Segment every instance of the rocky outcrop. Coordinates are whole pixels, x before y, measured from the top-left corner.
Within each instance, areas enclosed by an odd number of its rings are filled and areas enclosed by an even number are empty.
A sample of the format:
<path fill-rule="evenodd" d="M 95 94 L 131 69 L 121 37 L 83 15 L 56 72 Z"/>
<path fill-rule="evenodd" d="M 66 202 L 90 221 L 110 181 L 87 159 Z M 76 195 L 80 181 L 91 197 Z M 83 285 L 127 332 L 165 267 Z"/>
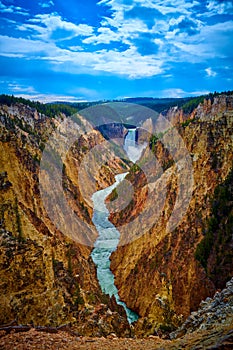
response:
<path fill-rule="evenodd" d="M 202 120 L 211 120 L 209 119 L 215 120 L 219 118 L 221 118 L 222 115 L 226 113 L 226 115 L 231 115 L 233 110 L 233 96 L 231 95 L 227 96 L 225 95 L 221 95 L 219 96 L 214 98 L 213 100 L 209 99 L 205 99 L 202 105 L 201 103 L 193 112 L 191 116 Z"/>
<path fill-rule="evenodd" d="M 107 123 L 109 124 L 104 124 L 97 127 L 97 128 L 106 139 L 123 139 L 127 132 L 127 129 L 122 125 L 124 124 L 116 123 Z"/>
<path fill-rule="evenodd" d="M 204 330 L 208 330 L 222 324 L 226 325 L 232 326 L 233 319 L 232 315 L 233 305 L 233 278 L 227 282 L 226 287 L 221 291 L 217 291 L 212 299 L 209 296 L 206 300 L 202 301 L 198 310 L 191 313 L 191 314 L 178 330 L 170 334 L 170 338 L 173 339 L 183 336 L 185 334 L 190 334 L 196 331 Z M 232 343 L 233 346 L 233 340 Z"/>
<path fill-rule="evenodd" d="M 106 337 L 113 334 L 117 337 L 133 337 L 133 330 L 129 326 L 128 321 L 126 320 L 124 311 L 116 305 L 115 299 L 113 299 L 107 304 L 99 304 L 98 306 L 87 309 L 81 310 L 77 318 L 78 322 L 75 328 L 80 335 L 95 337 Z"/>
<path fill-rule="evenodd" d="M 139 313 L 141 317 L 137 325 L 139 333 L 156 334 L 159 330 L 168 331 L 178 326 L 181 321 L 182 317 L 186 317 L 193 311 L 197 309 L 201 300 L 213 295 L 218 287 L 216 283 L 217 277 L 213 278 L 196 258 L 196 249 L 208 230 L 209 220 L 212 214 L 213 199 L 216 188 L 225 181 L 232 168 L 232 124 L 233 120 L 232 101 L 232 96 L 221 96 L 201 105 L 190 115 L 180 119 L 182 112 L 174 110 L 174 119 L 170 110 L 169 119 L 175 121 L 176 127 L 184 142 L 192 161 L 192 169 L 194 181 L 189 204 L 177 227 L 169 233 L 166 225 L 175 209 L 177 217 L 182 210 L 182 206 L 185 200 L 179 202 L 177 196 L 182 194 L 182 184 L 179 184 L 176 165 L 164 144 L 166 138 L 172 140 L 173 134 L 172 130 L 153 139 L 149 149 L 145 151 L 137 166 L 133 167 L 126 179 L 133 185 L 134 195 L 130 203 L 124 210 L 115 215 L 111 215 L 111 219 L 122 233 L 119 247 L 111 256 L 111 268 L 116 277 L 116 284 L 119 290 L 119 294 L 129 307 Z M 232 236 L 228 234 L 228 242 L 218 246 L 223 258 L 225 244 L 229 247 L 227 267 L 222 266 L 220 274 L 222 283 L 226 282 L 233 273 L 232 266 Z M 154 180 L 149 185 L 142 170 L 152 150 L 160 166 L 152 166 L 145 170 Z M 144 228 L 139 214 L 143 211 L 145 207 L 149 208 L 147 222 L 149 229 Z M 137 219 L 134 231 L 124 230 L 124 224 Z M 151 210 L 157 205 L 161 211 L 155 220 Z M 176 157 L 180 160 L 179 145 L 174 143 Z M 209 263 L 214 262 L 215 266 L 218 264 L 210 251 Z M 226 234 L 222 221 L 222 238 L 225 243 Z M 151 188 L 153 194 L 148 200 L 148 192 Z M 224 219 L 230 221 L 230 215 Z M 226 207 L 233 203 L 225 203 Z"/>

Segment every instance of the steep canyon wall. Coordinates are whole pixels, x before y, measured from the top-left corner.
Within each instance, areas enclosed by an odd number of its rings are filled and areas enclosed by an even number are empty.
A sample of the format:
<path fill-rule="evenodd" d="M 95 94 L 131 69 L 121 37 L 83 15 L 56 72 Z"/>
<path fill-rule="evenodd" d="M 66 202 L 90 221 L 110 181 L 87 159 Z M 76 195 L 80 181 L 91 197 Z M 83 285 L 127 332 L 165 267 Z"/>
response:
<path fill-rule="evenodd" d="M 39 184 L 39 171 L 42 152 L 50 135 L 67 117 L 61 114 L 57 117 L 49 118 L 39 113 L 34 109 L 21 104 L 14 104 L 10 106 L 0 105 L 0 130 L 1 134 L 0 153 L 1 168 L 0 181 L 0 199 L 1 203 L 0 222 L 1 243 L 0 264 L 0 290 L 1 294 L 0 309 L 0 324 L 15 320 L 19 324 L 26 324 L 58 326 L 65 323 L 74 325 L 81 334 L 107 334 L 112 332 L 126 334 L 130 332 L 124 311 L 112 300 L 102 294 L 97 280 L 95 267 L 90 255 L 92 247 L 82 245 L 74 239 L 73 233 L 60 231 L 56 226 L 56 222 L 52 222 L 45 209 L 41 198 Z M 72 146 L 65 159 L 63 170 L 63 187 L 66 199 L 72 211 L 79 216 L 81 222 L 91 224 L 92 207 L 82 198 L 79 186 L 78 177 L 78 168 L 84 156 L 90 149 L 104 140 L 101 134 L 93 129 L 81 116 L 77 116 L 78 127 L 83 131 L 81 136 Z M 113 182 L 114 174 L 122 171 L 120 160 L 109 155 L 112 164 L 107 165 L 108 155 L 102 160 L 103 167 L 99 169 L 100 173 L 89 183 L 83 184 L 90 191 L 96 191 L 98 187 L 106 186 Z M 57 211 L 60 218 L 64 223 L 67 219 L 59 209 L 55 194 L 55 185 L 48 194 L 52 211 Z M 98 234 L 92 225 L 90 231 L 93 242 Z M 95 163 L 94 159 L 89 169 L 94 174 Z M 85 235 L 86 231 L 77 233 Z M 63 146 L 58 144 L 58 148 Z M 61 130 L 61 139 L 63 135 Z"/>
<path fill-rule="evenodd" d="M 125 210 L 115 215 L 111 214 L 111 219 L 122 233 L 120 245 L 112 257 L 111 267 L 116 277 L 116 284 L 119 289 L 119 294 L 129 307 L 138 312 L 142 317 L 138 324 L 138 332 L 156 333 L 157 329 L 170 330 L 177 326 L 182 318 L 188 316 L 190 312 L 197 309 L 200 302 L 209 295 L 213 295 L 217 288 L 223 288 L 224 284 L 233 275 L 233 260 L 232 249 L 233 245 L 232 226 L 232 203 L 230 199 L 232 192 L 232 144 L 233 96 L 219 96 L 212 101 L 206 101 L 189 115 L 185 115 L 182 111 L 176 108 L 170 109 L 166 116 L 173 124 L 181 136 L 192 160 L 193 184 L 189 205 L 178 226 L 170 232 L 166 228 L 171 215 L 175 209 L 178 216 L 181 211 L 183 202 L 176 204 L 178 194 L 182 192 L 182 184 L 178 183 L 177 165 L 169 152 L 164 145 L 164 139 L 173 137 L 172 129 L 162 135 L 151 137 L 149 141 L 150 146 L 145 152 L 138 164 L 132 168 L 127 178 L 132 184 L 134 188 L 134 195 L 132 200 Z M 152 199 L 148 199 L 149 185 L 142 169 L 151 151 L 154 154 L 161 168 L 151 165 L 146 174 L 154 174 L 153 193 Z M 145 206 L 152 208 L 156 206 L 161 199 L 161 194 L 167 193 L 165 200 L 160 207 L 161 211 L 157 219 L 152 215 L 148 215 L 149 229 L 144 229 L 140 216 L 140 212 L 144 210 Z M 134 232 L 125 232 L 124 224 L 134 220 L 139 215 L 138 222 Z M 179 159 L 179 146 L 174 153 Z M 130 234 L 130 243 L 126 243 Z"/>

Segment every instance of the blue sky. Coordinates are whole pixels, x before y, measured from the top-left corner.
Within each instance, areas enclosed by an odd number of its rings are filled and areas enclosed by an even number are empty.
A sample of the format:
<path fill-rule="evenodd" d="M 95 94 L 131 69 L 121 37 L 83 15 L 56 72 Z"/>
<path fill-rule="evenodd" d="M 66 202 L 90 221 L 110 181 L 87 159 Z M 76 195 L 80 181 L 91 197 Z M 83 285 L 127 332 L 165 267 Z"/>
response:
<path fill-rule="evenodd" d="M 1 26 L 0 39 L 0 93 L 7 93 L 43 101 L 62 100 L 94 100 L 141 96 L 164 97 L 180 97 L 233 89 L 233 1 L 201 0 L 188 1 L 184 0 L 83 0 L 1 0 L 0 5 Z"/>

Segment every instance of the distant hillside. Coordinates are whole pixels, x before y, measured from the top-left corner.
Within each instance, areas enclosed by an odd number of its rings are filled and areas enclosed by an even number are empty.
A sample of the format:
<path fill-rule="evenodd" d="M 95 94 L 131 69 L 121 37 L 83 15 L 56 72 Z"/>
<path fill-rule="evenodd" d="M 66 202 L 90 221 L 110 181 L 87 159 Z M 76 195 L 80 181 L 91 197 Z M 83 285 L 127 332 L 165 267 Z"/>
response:
<path fill-rule="evenodd" d="M 132 124 L 132 114 L 135 125 L 141 125 L 144 121 L 150 117 L 154 119 L 157 113 L 162 113 L 165 115 L 173 106 L 183 110 L 184 114 L 191 114 L 195 108 L 206 99 L 213 102 L 214 98 L 220 95 L 231 95 L 233 91 L 228 91 L 226 92 L 216 92 L 205 95 L 182 98 L 164 98 L 142 97 L 129 98 L 114 100 L 106 100 L 89 102 L 67 103 L 66 104 L 78 111 L 89 121 L 95 125 L 99 125 L 100 115 L 101 113 L 101 120 L 107 124 L 112 122 L 119 121 L 119 116 L 122 123 L 127 124 Z M 146 113 L 141 113 L 140 109 L 130 108 L 129 104 L 140 105 L 140 106 L 149 108 L 151 112 Z M 117 114 L 115 113 L 114 108 L 111 104 L 117 102 L 125 103 L 126 104 L 121 106 L 118 105 Z M 101 109 L 92 110 L 92 107 L 101 105 Z M 105 121 L 103 117 L 103 114 L 108 116 Z"/>

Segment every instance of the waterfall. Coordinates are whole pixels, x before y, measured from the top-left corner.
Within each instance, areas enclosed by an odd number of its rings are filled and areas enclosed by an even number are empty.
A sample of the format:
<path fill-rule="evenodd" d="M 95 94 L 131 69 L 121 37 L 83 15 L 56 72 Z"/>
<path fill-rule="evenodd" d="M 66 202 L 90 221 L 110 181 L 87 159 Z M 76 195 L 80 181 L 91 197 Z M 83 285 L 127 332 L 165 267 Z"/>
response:
<path fill-rule="evenodd" d="M 136 142 L 136 129 L 128 129 L 128 131 L 125 138 L 125 145 L 130 145 L 134 146 Z"/>
<path fill-rule="evenodd" d="M 130 128 L 132 129 L 128 129 L 128 131 L 125 137 L 124 142 L 124 149 L 128 156 L 131 161 L 135 163 L 140 157 L 143 150 L 146 147 L 147 143 L 139 144 L 137 142 L 137 129 L 135 128 Z"/>

